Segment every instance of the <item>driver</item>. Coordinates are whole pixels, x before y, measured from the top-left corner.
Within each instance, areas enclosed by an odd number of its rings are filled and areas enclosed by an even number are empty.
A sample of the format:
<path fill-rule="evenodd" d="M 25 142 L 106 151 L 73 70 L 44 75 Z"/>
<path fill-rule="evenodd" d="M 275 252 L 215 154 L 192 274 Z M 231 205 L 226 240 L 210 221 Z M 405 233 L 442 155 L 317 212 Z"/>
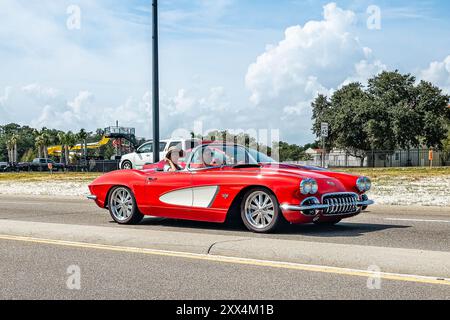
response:
<path fill-rule="evenodd" d="M 164 171 L 167 172 L 174 172 L 182 170 L 182 168 L 179 164 L 179 159 L 184 156 L 184 151 L 175 146 L 170 148 L 169 149 L 165 157 L 165 162 Z"/>

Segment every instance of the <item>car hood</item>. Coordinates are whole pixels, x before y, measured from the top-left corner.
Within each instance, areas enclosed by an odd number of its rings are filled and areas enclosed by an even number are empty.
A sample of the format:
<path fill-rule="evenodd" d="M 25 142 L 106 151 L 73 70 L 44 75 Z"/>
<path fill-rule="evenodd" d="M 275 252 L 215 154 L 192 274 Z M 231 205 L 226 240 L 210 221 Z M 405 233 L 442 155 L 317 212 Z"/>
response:
<path fill-rule="evenodd" d="M 327 182 L 335 185 L 339 189 L 351 190 L 356 192 L 355 185 L 356 187 L 356 181 L 359 176 L 350 174 L 331 171 L 322 168 L 314 167 L 303 166 L 291 164 L 263 164 L 261 169 L 269 173 L 273 173 L 298 177 L 301 179 L 312 178 L 316 180 L 321 184 Z"/>

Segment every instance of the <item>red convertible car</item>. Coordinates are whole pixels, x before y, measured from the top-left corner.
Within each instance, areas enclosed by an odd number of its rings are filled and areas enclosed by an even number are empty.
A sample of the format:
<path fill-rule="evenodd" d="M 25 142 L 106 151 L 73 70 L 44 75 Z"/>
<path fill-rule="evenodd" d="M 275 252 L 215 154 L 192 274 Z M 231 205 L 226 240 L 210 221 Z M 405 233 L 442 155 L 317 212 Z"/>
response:
<path fill-rule="evenodd" d="M 284 220 L 294 224 L 311 223 L 333 225 L 344 219 L 358 215 L 373 203 L 365 194 L 371 187 L 370 178 L 329 171 L 319 168 L 277 163 L 272 159 L 258 151 L 234 144 L 214 143 L 202 145 L 192 150 L 184 161 L 182 170 L 174 172 L 164 172 L 160 163 L 149 166 L 144 170 L 122 170 L 103 175 L 94 181 L 89 187 L 91 194 L 88 198 L 95 201 L 101 208 L 108 209 L 113 219 L 120 224 L 137 224 L 146 216 L 155 216 L 178 219 L 223 223 L 231 216 L 239 216 L 250 231 L 261 233 L 271 232 Z"/>

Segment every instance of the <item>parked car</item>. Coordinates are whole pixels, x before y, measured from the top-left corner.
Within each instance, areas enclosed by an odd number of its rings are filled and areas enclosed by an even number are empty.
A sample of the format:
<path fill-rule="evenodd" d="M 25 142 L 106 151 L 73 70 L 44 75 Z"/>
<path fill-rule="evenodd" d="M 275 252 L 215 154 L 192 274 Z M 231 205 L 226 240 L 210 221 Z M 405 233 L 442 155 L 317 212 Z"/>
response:
<path fill-rule="evenodd" d="M 122 156 L 119 165 L 119 169 L 141 169 L 147 164 L 153 161 L 153 141 L 148 141 L 139 147 L 136 152 L 132 153 Z M 183 150 L 191 149 L 199 145 L 202 142 L 198 139 L 167 139 L 160 142 L 159 150 L 161 159 L 164 157 L 169 148 L 176 146 Z"/>
<path fill-rule="evenodd" d="M 234 144 L 212 144 L 199 145 L 191 152 L 183 169 L 175 172 L 165 172 L 157 166 L 148 170 L 122 170 L 107 174 L 96 179 L 89 187 L 91 194 L 88 198 L 95 201 L 98 206 L 109 210 L 112 218 L 119 224 L 135 224 L 140 222 L 145 215 L 169 218 L 222 223 L 229 217 L 238 216 L 250 231 L 261 233 L 271 232 L 284 220 L 294 224 L 311 223 L 329 225 L 334 225 L 344 219 L 358 215 L 373 203 L 365 193 L 371 189 L 370 178 L 329 171 L 319 168 L 281 164 L 255 150 Z"/>
<path fill-rule="evenodd" d="M 5 172 L 9 166 L 10 165 L 6 162 L 0 162 L 0 172 Z"/>
<path fill-rule="evenodd" d="M 50 159 L 42 158 L 35 158 L 31 163 L 23 162 L 18 164 L 17 167 L 19 171 L 49 171 L 49 164 L 53 165 L 52 166 L 52 170 L 55 171 L 61 171 L 65 169 L 65 165 L 61 163 L 57 163 L 54 161 Z"/>

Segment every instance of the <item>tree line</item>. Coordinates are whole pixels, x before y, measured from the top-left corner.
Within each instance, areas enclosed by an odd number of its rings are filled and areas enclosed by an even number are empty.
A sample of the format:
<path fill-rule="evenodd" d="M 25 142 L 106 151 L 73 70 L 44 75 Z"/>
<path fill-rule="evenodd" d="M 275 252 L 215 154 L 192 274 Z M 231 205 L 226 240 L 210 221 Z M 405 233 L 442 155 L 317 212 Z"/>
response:
<path fill-rule="evenodd" d="M 370 79 L 367 86 L 354 82 L 344 86 L 333 93 L 331 97 L 319 94 L 312 104 L 313 116 L 313 131 L 319 140 L 321 136 L 321 123 L 325 122 L 329 124 L 330 128 L 329 136 L 326 140 L 326 150 L 338 149 L 343 150 L 348 154 L 361 159 L 361 164 L 373 150 L 379 150 L 389 152 L 396 149 L 409 150 L 413 148 L 431 148 L 438 150 L 450 151 L 450 138 L 449 134 L 450 114 L 449 104 L 450 96 L 443 93 L 441 89 L 426 81 L 417 82 L 415 77 L 410 74 L 402 74 L 397 71 L 391 72 L 385 71 Z"/>
<path fill-rule="evenodd" d="M 59 130 L 44 128 L 40 130 L 27 126 L 23 126 L 13 123 L 0 126 L 0 161 L 4 161 L 12 163 L 25 162 L 31 161 L 35 158 L 48 158 L 49 156 L 47 151 L 49 147 L 59 145 L 63 148 L 58 160 L 63 163 L 68 164 L 71 162 L 70 150 L 77 145 L 82 145 L 82 156 L 88 156 L 87 144 L 91 142 L 96 142 L 102 139 L 103 135 L 103 130 L 99 129 L 95 132 L 87 132 L 84 128 L 75 133 L 71 131 L 66 132 Z M 114 148 L 109 144 L 89 155 L 95 157 L 99 157 L 110 158 L 114 153 Z"/>

